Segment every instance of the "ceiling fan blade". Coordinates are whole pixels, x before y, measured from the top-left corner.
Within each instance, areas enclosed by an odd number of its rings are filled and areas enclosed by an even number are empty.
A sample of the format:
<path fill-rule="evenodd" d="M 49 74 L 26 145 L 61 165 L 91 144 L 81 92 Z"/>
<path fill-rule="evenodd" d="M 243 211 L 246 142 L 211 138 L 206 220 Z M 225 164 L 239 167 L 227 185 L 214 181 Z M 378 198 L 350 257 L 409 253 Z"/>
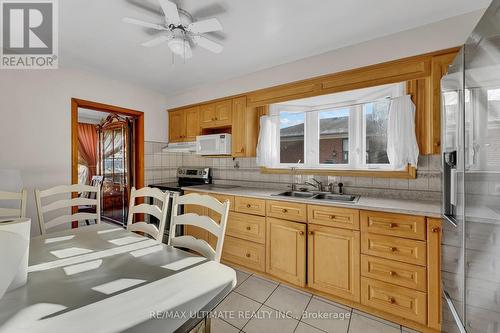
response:
<path fill-rule="evenodd" d="M 205 18 L 216 17 L 225 13 L 227 11 L 226 10 L 223 5 L 216 3 L 212 4 L 210 4 L 195 11 L 191 13 L 193 17 L 197 18 Z"/>
<path fill-rule="evenodd" d="M 147 47 L 153 47 L 158 45 L 167 41 L 172 38 L 169 36 L 160 36 L 145 42 L 141 44 L 142 46 Z"/>
<path fill-rule="evenodd" d="M 192 52 L 191 46 L 188 44 L 190 43 L 188 43 L 184 53 L 184 58 L 187 59 L 191 59 L 193 55 Z"/>
<path fill-rule="evenodd" d="M 206 38 L 202 36 L 193 36 L 192 38 L 194 43 L 214 53 L 218 53 L 222 52 L 223 49 L 222 45 L 221 45 Z"/>
<path fill-rule="evenodd" d="M 123 22 L 131 24 L 153 29 L 160 30 L 167 30 L 166 28 L 158 24 L 151 23 L 136 19 L 132 18 L 127 17 L 123 18 Z"/>
<path fill-rule="evenodd" d="M 180 23 L 180 18 L 177 6 L 176 4 L 168 0 L 159 0 L 161 6 L 166 18 L 167 23 L 170 24 L 179 25 Z"/>
<path fill-rule="evenodd" d="M 215 18 L 211 18 L 211 19 L 204 20 L 192 23 L 188 25 L 188 29 L 192 32 L 197 34 L 210 32 L 221 31 L 223 30 L 222 26 L 219 21 L 219 20 Z"/>
<path fill-rule="evenodd" d="M 162 11 L 158 5 L 152 5 L 149 1 L 139 0 L 127 0 L 125 1 L 132 5 L 154 14 L 163 15 Z"/>

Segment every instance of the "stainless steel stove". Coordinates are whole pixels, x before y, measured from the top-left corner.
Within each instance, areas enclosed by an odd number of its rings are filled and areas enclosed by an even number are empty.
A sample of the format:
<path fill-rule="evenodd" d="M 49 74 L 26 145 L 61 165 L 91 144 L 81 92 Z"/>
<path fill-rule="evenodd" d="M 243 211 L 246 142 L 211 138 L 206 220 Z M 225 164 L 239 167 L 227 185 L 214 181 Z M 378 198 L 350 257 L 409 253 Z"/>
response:
<path fill-rule="evenodd" d="M 172 193 L 176 193 L 179 195 L 183 195 L 183 187 L 202 185 L 207 184 L 212 184 L 212 176 L 210 168 L 200 167 L 182 167 L 177 169 L 177 182 L 160 183 L 156 184 L 150 184 L 148 187 L 157 188 L 163 191 L 168 191 Z M 169 205 L 169 209 L 166 220 L 166 224 L 163 242 L 167 243 L 170 232 L 169 228 L 170 224 L 171 211 L 172 207 L 172 199 L 170 199 Z M 176 231 L 176 235 L 182 235 L 183 231 L 181 225 Z M 150 223 L 158 224 L 158 219 L 151 217 Z M 180 208 L 179 214 L 182 214 L 182 208 Z"/>

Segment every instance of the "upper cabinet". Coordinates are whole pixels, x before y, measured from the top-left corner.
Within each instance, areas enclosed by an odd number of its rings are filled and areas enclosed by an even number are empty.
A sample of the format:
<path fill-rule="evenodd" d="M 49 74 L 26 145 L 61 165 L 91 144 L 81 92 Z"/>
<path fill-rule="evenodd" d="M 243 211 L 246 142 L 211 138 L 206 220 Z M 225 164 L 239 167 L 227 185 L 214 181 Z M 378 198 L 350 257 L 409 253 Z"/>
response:
<path fill-rule="evenodd" d="M 182 109 L 170 112 L 169 113 L 169 142 L 188 142 L 195 141 L 197 136 L 201 134 L 200 121 L 199 122 L 200 112 L 200 107 L 196 106 L 190 108 Z"/>
<path fill-rule="evenodd" d="M 225 100 L 207 104 L 200 106 L 201 124 L 201 128 L 208 128 L 227 127 L 231 126 L 232 116 L 232 101 L 230 98 L 229 100 Z"/>

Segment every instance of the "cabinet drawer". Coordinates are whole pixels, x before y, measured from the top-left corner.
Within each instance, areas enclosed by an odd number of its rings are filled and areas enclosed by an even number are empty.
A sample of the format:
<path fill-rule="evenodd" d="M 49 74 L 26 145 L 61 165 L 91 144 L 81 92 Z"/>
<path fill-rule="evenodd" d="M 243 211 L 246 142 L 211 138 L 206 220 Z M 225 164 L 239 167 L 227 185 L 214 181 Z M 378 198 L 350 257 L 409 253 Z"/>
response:
<path fill-rule="evenodd" d="M 258 199 L 246 197 L 235 197 L 235 201 L 234 210 L 238 212 L 252 214 L 256 215 L 265 216 L 266 211 L 266 207 L 265 200 Z"/>
<path fill-rule="evenodd" d="M 308 205 L 308 222 L 321 225 L 343 228 L 355 230 L 359 230 L 359 211 L 354 209 L 337 208 L 333 207 L 320 206 Z"/>
<path fill-rule="evenodd" d="M 265 246 L 263 245 L 229 236 L 225 236 L 222 255 L 222 260 L 244 266 L 254 270 L 261 271 L 265 271 Z"/>
<path fill-rule="evenodd" d="M 425 293 L 397 286 L 363 277 L 361 280 L 361 303 L 379 310 L 424 324 L 426 324 L 427 318 L 427 298 Z"/>
<path fill-rule="evenodd" d="M 269 216 L 289 220 L 301 222 L 306 222 L 307 209 L 305 204 L 296 203 L 281 201 L 267 201 L 266 206 L 267 216 Z"/>
<path fill-rule="evenodd" d="M 427 284 L 426 269 L 423 267 L 394 261 L 365 255 L 361 255 L 361 272 L 362 276 L 371 278 L 383 281 L 397 285 L 426 292 L 427 288 Z"/>
<path fill-rule="evenodd" d="M 223 203 L 224 201 L 229 200 L 230 204 L 230 211 L 234 211 L 234 196 L 225 195 L 219 194 L 214 194 L 210 193 L 209 195 L 214 198 L 218 200 Z"/>
<path fill-rule="evenodd" d="M 362 238 L 361 245 L 362 253 L 384 258 L 426 266 L 426 242 L 400 238 L 366 233 L 362 233 Z"/>
<path fill-rule="evenodd" d="M 390 213 L 366 211 L 361 211 L 360 215 L 361 217 L 361 227 L 362 231 L 393 236 L 422 240 L 426 240 L 426 226 L 425 217 Z"/>
<path fill-rule="evenodd" d="M 265 217 L 257 216 L 234 212 L 230 212 L 226 232 L 227 235 L 264 244 L 265 242 Z"/>

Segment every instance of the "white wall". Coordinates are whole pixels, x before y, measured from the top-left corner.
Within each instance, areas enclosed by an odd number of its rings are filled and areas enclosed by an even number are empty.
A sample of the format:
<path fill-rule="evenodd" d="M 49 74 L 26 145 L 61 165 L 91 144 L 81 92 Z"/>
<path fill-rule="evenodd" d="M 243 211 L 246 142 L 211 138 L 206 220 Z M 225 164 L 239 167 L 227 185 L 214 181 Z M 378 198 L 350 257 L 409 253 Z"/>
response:
<path fill-rule="evenodd" d="M 186 92 L 169 96 L 168 101 L 168 107 L 176 107 L 250 91 L 267 87 L 369 65 L 453 47 L 463 44 L 485 10 L 480 10 L 441 21 L 431 24 L 351 46 L 343 48 L 312 57 L 286 64 L 222 82 L 209 84 L 200 86 Z"/>
<path fill-rule="evenodd" d="M 38 233 L 33 188 L 45 188 L 60 184 L 69 184 L 71 180 L 71 101 L 72 97 L 134 109 L 145 112 L 145 140 L 166 142 L 167 138 L 167 115 L 165 111 L 166 98 L 162 95 L 137 86 L 105 78 L 93 73 L 69 69 L 60 69 L 56 70 L 36 71 L 0 70 L 0 169 L 19 169 L 25 186 L 29 191 L 28 215 L 33 219 L 32 233 Z"/>

